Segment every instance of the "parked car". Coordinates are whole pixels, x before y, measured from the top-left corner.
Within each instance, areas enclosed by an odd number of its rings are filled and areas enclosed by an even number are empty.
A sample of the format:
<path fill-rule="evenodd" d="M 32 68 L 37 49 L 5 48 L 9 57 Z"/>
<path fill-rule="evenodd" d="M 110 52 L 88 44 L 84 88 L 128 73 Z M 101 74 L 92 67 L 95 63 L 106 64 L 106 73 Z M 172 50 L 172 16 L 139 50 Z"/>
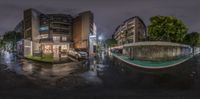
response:
<path fill-rule="evenodd" d="M 75 57 L 77 59 L 86 59 L 88 55 L 87 52 L 80 49 L 72 49 L 68 51 L 68 54 L 71 56 Z"/>

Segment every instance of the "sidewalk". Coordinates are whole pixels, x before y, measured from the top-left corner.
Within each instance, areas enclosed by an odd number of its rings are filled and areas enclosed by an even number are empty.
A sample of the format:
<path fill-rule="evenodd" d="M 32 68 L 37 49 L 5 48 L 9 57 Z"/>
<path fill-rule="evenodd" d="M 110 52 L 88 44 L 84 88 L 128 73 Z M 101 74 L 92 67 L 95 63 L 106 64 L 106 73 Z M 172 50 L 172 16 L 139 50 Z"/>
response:
<path fill-rule="evenodd" d="M 191 55 L 187 57 L 184 57 L 179 59 L 167 61 L 150 61 L 142 60 L 132 59 L 134 60 L 129 59 L 129 57 L 122 55 L 120 55 L 112 53 L 113 56 L 129 64 L 131 64 L 139 67 L 152 69 L 156 69 L 165 68 L 177 65 L 182 63 L 192 58 L 193 56 Z"/>

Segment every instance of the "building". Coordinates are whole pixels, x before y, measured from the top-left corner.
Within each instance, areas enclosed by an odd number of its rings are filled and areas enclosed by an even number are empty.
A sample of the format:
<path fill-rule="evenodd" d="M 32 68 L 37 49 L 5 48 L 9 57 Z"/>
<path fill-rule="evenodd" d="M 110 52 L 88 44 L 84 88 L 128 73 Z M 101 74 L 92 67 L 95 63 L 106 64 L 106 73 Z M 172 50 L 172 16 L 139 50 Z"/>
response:
<path fill-rule="evenodd" d="M 77 49 L 83 49 L 87 50 L 87 52 L 91 54 L 94 53 L 95 53 L 96 45 L 96 25 L 94 24 L 93 13 L 89 11 L 85 11 L 87 12 L 80 13 L 74 20 L 73 25 L 73 38 L 74 48 Z"/>
<path fill-rule="evenodd" d="M 93 32 L 94 33 L 90 34 L 89 39 L 90 44 L 89 48 L 89 52 L 91 55 L 96 53 L 97 51 L 97 28 L 94 22 L 93 27 Z"/>
<path fill-rule="evenodd" d="M 121 45 L 125 44 L 138 42 L 146 40 L 147 35 L 146 31 L 146 27 L 143 21 L 137 16 L 133 17 L 132 17 L 126 20 L 121 24 L 117 27 L 113 35 L 113 38 L 117 41 L 117 45 Z"/>
<path fill-rule="evenodd" d="M 44 54 L 49 54 L 53 53 L 53 55 L 54 59 L 58 59 L 62 57 L 66 57 L 67 56 L 66 53 L 70 48 L 72 45 L 72 21 L 73 19 L 71 15 L 57 14 L 47 14 L 49 15 L 44 15 L 40 16 L 40 36 L 41 36 L 40 40 L 41 48 Z"/>
<path fill-rule="evenodd" d="M 23 33 L 23 40 L 19 41 L 17 49 L 19 50 L 18 52 L 25 57 L 37 56 L 42 57 L 47 57 L 45 56 L 51 57 L 55 60 L 59 60 L 63 57 L 67 57 L 67 53 L 66 55 L 67 50 L 69 50 L 72 45 L 72 23 L 73 19 L 71 15 L 59 14 L 45 14 L 38 11 L 34 9 L 29 9 L 24 11 L 24 16 L 22 21 L 18 24 L 14 30 Z"/>
<path fill-rule="evenodd" d="M 96 42 L 95 41 L 94 37 L 96 37 L 96 28 L 93 22 L 93 16 L 92 12 L 89 11 L 81 13 L 76 17 L 74 19 L 71 15 L 63 14 L 45 14 L 37 10 L 33 9 L 28 9 L 24 11 L 24 16 L 22 21 L 18 24 L 14 30 L 22 33 L 23 35 L 23 40 L 19 41 L 17 45 L 18 45 L 18 53 L 23 56 L 26 57 L 46 57 L 51 58 L 56 61 L 58 61 L 63 58 L 68 57 L 67 53 L 70 49 L 77 48 L 85 49 L 89 54 L 90 50 L 89 48 L 93 49 L 90 51 L 94 52 L 94 48 L 90 46 L 95 46 L 95 43 L 90 43 L 90 41 Z M 89 40 L 91 35 L 94 38 L 91 40 Z"/>

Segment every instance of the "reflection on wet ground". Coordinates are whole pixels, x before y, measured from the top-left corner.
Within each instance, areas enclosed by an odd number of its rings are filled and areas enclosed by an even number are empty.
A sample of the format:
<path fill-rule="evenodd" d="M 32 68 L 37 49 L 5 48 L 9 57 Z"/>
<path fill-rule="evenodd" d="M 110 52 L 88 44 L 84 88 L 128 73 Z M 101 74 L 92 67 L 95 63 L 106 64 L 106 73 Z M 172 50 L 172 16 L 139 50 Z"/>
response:
<path fill-rule="evenodd" d="M 104 65 L 100 64 L 99 65 L 95 63 L 96 60 L 92 62 L 90 62 L 90 66 L 89 67 L 89 62 L 85 60 L 81 60 L 80 62 L 75 61 L 73 62 L 57 64 L 51 64 L 38 62 L 25 59 L 22 59 L 14 57 L 13 55 L 7 52 L 5 52 L 5 53 L 1 55 L 1 59 L 0 63 L 3 64 L 7 65 L 7 69 L 12 70 L 10 71 L 16 72 L 16 74 L 25 76 L 26 77 L 34 83 L 38 85 L 39 86 L 47 88 L 49 87 L 70 88 L 81 86 L 101 84 L 102 82 L 100 78 L 98 77 L 97 72 L 97 71 L 101 71 Z"/>
<path fill-rule="evenodd" d="M 96 57 L 91 58 L 90 61 L 85 61 L 83 60 L 79 62 L 73 62 L 61 64 L 57 64 L 51 65 L 53 64 L 40 63 L 28 60 L 16 58 L 12 56 L 12 54 L 6 53 L 0 57 L 1 58 L 0 63 L 7 65 L 9 70 L 16 72 L 18 75 L 22 75 L 29 79 L 33 83 L 42 88 L 60 88 L 68 90 L 72 90 L 71 89 L 80 91 L 81 90 L 88 90 L 85 92 L 98 92 L 98 93 L 102 92 L 107 91 L 111 93 L 125 94 L 129 94 L 134 95 L 133 92 L 137 92 L 147 94 L 158 92 L 158 94 L 172 94 L 176 93 L 185 95 L 185 93 L 190 94 L 200 91 L 200 87 L 199 83 L 200 83 L 199 75 L 200 67 L 199 69 L 200 63 L 200 59 L 199 61 L 200 56 L 197 56 L 183 64 L 179 66 L 165 70 L 153 71 L 137 69 L 137 68 L 129 66 L 108 55 L 107 53 L 101 54 Z"/>

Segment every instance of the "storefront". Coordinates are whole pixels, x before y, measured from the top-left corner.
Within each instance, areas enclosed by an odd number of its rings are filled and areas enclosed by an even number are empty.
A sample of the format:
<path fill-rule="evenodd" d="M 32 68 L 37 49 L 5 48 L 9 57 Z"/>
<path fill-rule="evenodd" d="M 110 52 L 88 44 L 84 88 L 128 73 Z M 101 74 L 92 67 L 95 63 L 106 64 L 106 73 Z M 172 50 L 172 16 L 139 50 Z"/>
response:
<path fill-rule="evenodd" d="M 57 59 L 61 58 L 67 57 L 67 52 L 70 48 L 70 44 L 68 43 L 66 44 L 42 44 L 42 53 L 45 54 L 52 54 L 52 55 L 55 60 L 59 60 Z"/>

